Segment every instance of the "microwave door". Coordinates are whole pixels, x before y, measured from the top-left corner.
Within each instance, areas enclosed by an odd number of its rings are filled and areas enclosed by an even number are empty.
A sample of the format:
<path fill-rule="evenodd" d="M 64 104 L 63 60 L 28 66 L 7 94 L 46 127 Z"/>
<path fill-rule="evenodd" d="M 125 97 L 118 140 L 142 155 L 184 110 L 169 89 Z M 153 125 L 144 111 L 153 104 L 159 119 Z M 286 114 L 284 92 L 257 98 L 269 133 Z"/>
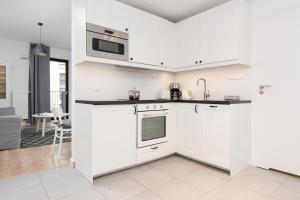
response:
<path fill-rule="evenodd" d="M 119 38 L 114 37 L 87 31 L 87 55 L 90 56 L 118 60 L 123 60 L 128 61 L 128 40 L 126 40 Z"/>

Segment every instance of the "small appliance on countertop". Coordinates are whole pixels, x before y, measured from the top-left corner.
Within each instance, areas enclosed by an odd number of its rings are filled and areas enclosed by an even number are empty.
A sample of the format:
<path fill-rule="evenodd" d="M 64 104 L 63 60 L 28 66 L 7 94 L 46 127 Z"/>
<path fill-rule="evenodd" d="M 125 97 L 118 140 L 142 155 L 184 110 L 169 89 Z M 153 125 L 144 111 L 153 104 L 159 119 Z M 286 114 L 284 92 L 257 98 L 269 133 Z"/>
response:
<path fill-rule="evenodd" d="M 169 90 L 161 89 L 160 89 L 157 94 L 157 98 L 159 99 L 166 100 L 170 100 L 170 91 Z"/>
<path fill-rule="evenodd" d="M 178 83 L 171 83 L 170 86 L 170 99 L 173 100 L 180 100 L 182 96 L 182 92 L 180 90 L 180 84 Z"/>
<path fill-rule="evenodd" d="M 139 100 L 140 98 L 140 91 L 138 90 L 134 87 L 132 89 L 128 91 L 129 100 Z"/>
<path fill-rule="evenodd" d="M 185 100 L 189 100 L 193 99 L 192 92 L 191 90 L 182 90 L 182 98 L 180 99 Z"/>

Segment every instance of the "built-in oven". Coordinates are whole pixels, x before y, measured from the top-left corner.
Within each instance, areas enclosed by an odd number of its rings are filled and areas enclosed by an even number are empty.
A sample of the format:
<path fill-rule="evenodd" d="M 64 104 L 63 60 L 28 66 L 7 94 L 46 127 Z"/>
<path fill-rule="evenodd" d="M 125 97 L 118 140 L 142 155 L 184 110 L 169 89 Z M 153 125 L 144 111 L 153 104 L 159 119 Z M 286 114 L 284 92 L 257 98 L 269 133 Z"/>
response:
<path fill-rule="evenodd" d="M 138 105 L 137 114 L 137 147 L 140 148 L 144 147 L 168 142 L 168 109 L 166 105 L 161 104 L 159 105 L 155 104 L 153 104 L 148 105 Z"/>
<path fill-rule="evenodd" d="M 128 33 L 124 32 L 118 31 L 101 26 L 95 25 L 96 24 L 87 23 L 86 26 L 86 41 L 87 55 L 90 56 L 111 59 L 128 61 Z"/>

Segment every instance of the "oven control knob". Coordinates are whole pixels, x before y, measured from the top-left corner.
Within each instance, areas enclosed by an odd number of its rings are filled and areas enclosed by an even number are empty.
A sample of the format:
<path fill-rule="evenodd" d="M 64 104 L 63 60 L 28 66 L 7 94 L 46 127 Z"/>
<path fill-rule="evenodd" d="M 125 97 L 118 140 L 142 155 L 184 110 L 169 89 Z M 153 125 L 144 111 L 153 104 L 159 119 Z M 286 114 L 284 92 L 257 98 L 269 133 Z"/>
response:
<path fill-rule="evenodd" d="M 145 107 L 147 108 L 145 109 L 149 109 L 149 105 Z"/>
<path fill-rule="evenodd" d="M 163 107 L 163 105 L 160 105 L 161 110 Z"/>
<path fill-rule="evenodd" d="M 153 107 L 155 110 L 157 106 L 155 105 Z"/>

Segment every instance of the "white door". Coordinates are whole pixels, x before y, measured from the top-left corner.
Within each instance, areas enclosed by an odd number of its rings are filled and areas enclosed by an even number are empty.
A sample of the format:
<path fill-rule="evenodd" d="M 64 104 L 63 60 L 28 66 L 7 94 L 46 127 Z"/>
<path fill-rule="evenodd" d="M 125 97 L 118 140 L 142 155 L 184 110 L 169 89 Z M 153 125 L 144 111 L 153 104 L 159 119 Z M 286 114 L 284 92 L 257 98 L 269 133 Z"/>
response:
<path fill-rule="evenodd" d="M 219 166 L 224 168 L 229 169 L 229 164 L 230 156 L 229 158 L 230 138 L 230 133 L 229 129 L 230 121 L 230 114 L 228 105 L 199 105 L 199 122 L 200 126 L 199 131 L 199 159 L 211 164 Z"/>
<path fill-rule="evenodd" d="M 199 64 L 199 40 L 200 42 L 199 36 L 200 38 L 199 31 L 199 22 L 200 20 L 199 15 L 197 15 L 182 21 L 177 24 L 177 38 L 178 46 L 179 66 L 183 67 L 196 65 Z"/>
<path fill-rule="evenodd" d="M 254 80 L 253 87 L 253 108 L 252 149 L 253 151 L 252 156 L 255 165 L 266 168 L 271 168 L 298 175 L 300 175 L 300 145 L 299 147 L 300 135 L 299 117 L 300 109 L 300 95 L 299 90 L 300 80 L 299 76 L 300 72 L 300 62 L 299 58 L 300 46 L 300 11 L 299 13 L 300 2 L 295 0 L 283 1 L 272 1 L 264 0 L 262 1 L 256 1 L 253 8 L 253 72 L 252 72 Z M 266 87 L 263 95 L 259 94 L 259 87 L 262 85 L 270 85 L 271 88 Z"/>
<path fill-rule="evenodd" d="M 119 105 L 115 106 L 105 106 L 105 108 L 102 106 L 96 106 L 93 112 L 94 112 L 93 118 L 94 120 L 93 125 L 94 123 L 93 132 L 95 133 L 93 141 L 94 142 L 93 149 L 93 170 L 94 168 L 93 174 L 99 174 L 118 169 L 135 164 L 136 158 L 136 117 L 135 110 L 133 105 L 128 106 L 126 105 Z"/>
<path fill-rule="evenodd" d="M 158 40 L 157 41 L 158 35 L 158 28 L 159 18 L 155 16 L 138 9 L 131 7 L 130 9 L 129 28 L 129 60 L 132 62 L 147 64 L 154 65 L 160 65 L 161 61 L 159 57 L 158 52 L 159 45 L 157 44 Z"/>
<path fill-rule="evenodd" d="M 129 12 L 129 6 L 127 6 L 127 5 L 114 0 L 87 0 L 87 22 L 102 26 L 113 29 L 121 31 L 126 32 L 127 28 L 128 28 Z"/>
<path fill-rule="evenodd" d="M 192 157 L 193 158 L 197 158 L 197 148 L 198 140 L 197 142 L 198 134 L 198 124 L 197 126 L 198 121 L 197 116 L 198 118 L 197 112 L 196 114 L 195 107 L 197 105 L 191 104 L 178 104 L 177 109 L 177 152 L 186 156 Z"/>
<path fill-rule="evenodd" d="M 200 14 L 200 55 L 200 59 L 204 64 L 226 61 L 230 60 L 237 59 L 238 55 L 237 42 L 237 21 L 238 23 L 237 14 L 237 1 L 230 1 L 212 9 Z"/>

